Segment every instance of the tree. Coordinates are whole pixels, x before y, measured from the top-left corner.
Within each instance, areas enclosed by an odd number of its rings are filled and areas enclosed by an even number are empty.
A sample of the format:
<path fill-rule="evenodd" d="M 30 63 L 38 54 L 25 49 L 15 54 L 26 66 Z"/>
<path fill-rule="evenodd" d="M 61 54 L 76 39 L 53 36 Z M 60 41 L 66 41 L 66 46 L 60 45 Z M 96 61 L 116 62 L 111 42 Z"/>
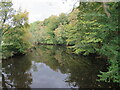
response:
<path fill-rule="evenodd" d="M 14 11 L 12 7 L 13 4 L 12 3 L 10 0 L 0 0 L 0 33 L 4 34 L 11 26 L 11 22 L 12 16 L 14 13 Z"/>
<path fill-rule="evenodd" d="M 80 3 L 79 9 L 78 22 L 77 33 L 75 34 L 77 37 L 77 39 L 75 43 L 74 47 L 73 47 L 76 53 L 83 53 L 84 55 L 88 55 L 91 53 L 96 53 L 100 55 L 102 57 L 106 57 L 110 65 L 108 68 L 108 72 L 101 72 L 101 75 L 97 75 L 99 76 L 101 81 L 111 82 L 109 81 L 111 81 L 119 83 L 120 82 L 119 69 L 119 59 L 118 61 L 119 54 L 118 56 L 119 49 L 118 36 L 119 38 L 118 25 L 118 3 L 97 3 L 93 2 L 95 3 Z"/>
<path fill-rule="evenodd" d="M 1 12 L 0 16 L 1 14 L 1 18 L 2 28 L 1 26 L 2 34 L 2 52 L 4 56 L 2 57 L 5 58 L 11 56 L 15 54 L 24 54 L 26 52 L 30 45 L 27 38 L 29 37 L 28 28 L 29 28 L 28 19 L 28 12 L 24 11 L 26 12 L 17 11 L 19 12 L 17 12 L 12 9 L 12 2 L 7 0 L 3 0 L 1 3 Z"/>

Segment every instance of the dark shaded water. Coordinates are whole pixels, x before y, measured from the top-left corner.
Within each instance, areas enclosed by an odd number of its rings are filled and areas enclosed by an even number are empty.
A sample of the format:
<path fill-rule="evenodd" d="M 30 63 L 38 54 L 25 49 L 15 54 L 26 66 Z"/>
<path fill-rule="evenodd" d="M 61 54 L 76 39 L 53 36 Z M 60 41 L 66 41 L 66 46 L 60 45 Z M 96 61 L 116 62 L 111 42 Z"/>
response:
<path fill-rule="evenodd" d="M 55 46 L 38 46 L 36 49 L 24 56 L 18 56 L 14 58 L 12 58 L 8 60 L 4 60 L 2 63 L 3 75 L 2 73 L 3 79 L 3 86 L 6 87 L 25 88 L 72 88 L 76 87 L 85 88 L 101 88 L 99 87 L 105 88 L 116 87 L 112 84 L 109 84 L 101 82 L 96 82 L 97 76 L 97 75 L 99 72 L 99 70 L 103 70 L 104 68 L 103 63 L 101 60 L 97 60 L 81 56 L 74 55 L 69 53 L 66 49 L 65 47 Z"/>

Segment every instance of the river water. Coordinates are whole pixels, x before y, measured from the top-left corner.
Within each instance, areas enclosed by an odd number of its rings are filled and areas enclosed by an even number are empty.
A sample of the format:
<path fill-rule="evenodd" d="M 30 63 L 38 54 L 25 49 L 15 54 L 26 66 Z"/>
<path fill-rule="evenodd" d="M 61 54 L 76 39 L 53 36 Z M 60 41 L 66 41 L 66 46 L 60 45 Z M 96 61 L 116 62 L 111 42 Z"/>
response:
<path fill-rule="evenodd" d="M 105 68 L 102 60 L 91 58 L 93 57 L 85 57 L 76 55 L 69 52 L 69 50 L 62 46 L 46 46 L 42 45 L 44 46 L 38 46 L 31 52 L 30 52 L 24 56 L 17 56 L 8 60 L 3 60 L 2 65 L 2 73 L 3 83 L 3 87 L 24 88 L 30 88 L 28 89 L 35 88 L 108 88 L 115 87 L 115 85 L 107 83 L 101 82 L 97 82 L 96 79 L 98 79 L 97 75 L 99 74 L 99 70 L 104 70 L 104 68 Z"/>

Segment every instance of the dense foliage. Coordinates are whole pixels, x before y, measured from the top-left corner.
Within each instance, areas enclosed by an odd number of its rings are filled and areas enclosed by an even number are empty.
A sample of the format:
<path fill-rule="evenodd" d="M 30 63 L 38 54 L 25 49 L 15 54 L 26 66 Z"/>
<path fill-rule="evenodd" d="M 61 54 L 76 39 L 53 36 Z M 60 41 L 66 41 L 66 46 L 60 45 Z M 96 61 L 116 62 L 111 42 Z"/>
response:
<path fill-rule="evenodd" d="M 8 0 L 2 0 L 0 3 L 0 33 L 2 37 L 0 44 L 2 46 L 2 50 L 0 50 L 0 55 L 2 51 L 2 54 L 4 59 L 8 57 L 12 56 L 15 54 L 23 54 L 27 52 L 27 51 L 30 47 L 30 42 L 35 43 L 56 44 L 66 45 L 70 45 L 72 46 L 68 47 L 72 49 L 74 53 L 79 54 L 87 55 L 96 54 L 103 58 L 107 59 L 109 65 L 106 72 L 99 72 L 102 74 L 98 75 L 100 79 L 97 81 L 102 81 L 109 82 L 111 81 L 116 83 L 120 83 L 119 66 L 119 50 L 120 52 L 118 38 L 120 37 L 119 33 L 120 35 L 118 24 L 118 18 L 119 14 L 118 11 L 119 7 L 117 1 L 116 3 L 111 2 L 107 3 L 103 2 L 89 3 L 88 2 L 84 3 L 80 3 L 79 7 L 75 8 L 71 13 L 67 14 L 62 13 L 58 16 L 52 16 L 48 18 L 43 21 L 38 21 L 30 24 L 30 28 L 29 30 L 28 17 L 28 12 L 24 11 L 25 12 L 20 11 L 22 10 L 16 11 L 12 8 L 12 2 Z M 29 42 L 29 38 L 31 35 L 32 33 L 32 37 L 30 41 Z"/>
<path fill-rule="evenodd" d="M 68 14 L 69 15 L 63 13 L 58 16 L 52 16 L 48 18 L 43 21 L 39 21 L 32 23 L 31 22 L 30 32 L 32 33 L 33 37 L 33 43 L 40 43 L 55 44 L 74 44 L 74 42 L 70 40 L 73 36 L 72 31 L 73 30 L 77 27 L 74 26 L 76 26 L 77 18 L 78 9 L 75 9 L 72 13 Z M 69 35 L 70 34 L 72 35 Z"/>
<path fill-rule="evenodd" d="M 2 48 L 2 58 L 4 58 L 4 59 L 8 57 L 13 56 L 15 54 L 24 54 L 29 47 L 30 46 L 28 40 L 29 33 L 28 32 L 28 26 L 29 28 L 28 21 L 28 12 L 24 11 L 25 12 L 21 12 L 21 10 L 17 11 L 13 10 L 12 6 L 12 2 L 8 0 L 4 0 L 0 2 L 0 23 L 1 25 L 0 30 L 2 38 L 1 44 Z"/>
<path fill-rule="evenodd" d="M 69 14 L 62 14 L 58 16 L 52 16 L 48 18 L 43 21 L 38 21 L 31 24 L 31 26 L 30 30 L 32 33 L 34 38 L 34 42 L 32 43 L 40 43 L 55 44 L 59 44 L 72 45 L 70 48 L 77 54 L 81 54 L 85 55 L 96 54 L 103 58 L 107 59 L 109 64 L 108 71 L 106 72 L 101 72 L 101 75 L 97 75 L 101 78 L 98 80 L 103 81 L 109 82 L 111 81 L 119 83 L 120 82 L 119 67 L 119 60 L 118 56 L 119 48 L 118 38 L 120 37 L 119 33 L 118 22 L 118 3 L 106 3 L 102 2 L 96 3 L 89 3 L 85 2 L 87 3 L 80 3 L 79 7 L 75 9 Z"/>
<path fill-rule="evenodd" d="M 96 53 L 102 56 L 103 57 L 107 57 L 108 61 L 110 65 L 108 68 L 108 72 L 102 72 L 101 71 L 102 75 L 99 75 L 100 79 L 100 80 L 108 82 L 112 80 L 114 82 L 120 82 L 119 67 L 119 61 L 118 57 L 119 47 L 118 37 L 119 39 L 118 24 L 118 3 L 81 3 L 80 8 L 79 6 L 80 12 L 78 13 L 80 13 L 78 17 L 78 29 L 79 35 L 77 35 L 77 41 L 74 47 L 75 51 L 78 53 L 83 52 L 86 56 L 86 54 L 95 53 Z"/>

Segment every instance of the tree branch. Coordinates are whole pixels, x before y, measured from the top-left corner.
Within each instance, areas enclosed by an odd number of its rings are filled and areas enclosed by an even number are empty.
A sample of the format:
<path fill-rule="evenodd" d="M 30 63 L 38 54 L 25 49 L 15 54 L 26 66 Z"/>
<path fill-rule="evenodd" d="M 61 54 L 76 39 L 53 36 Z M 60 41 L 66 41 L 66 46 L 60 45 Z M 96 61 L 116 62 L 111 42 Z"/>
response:
<path fill-rule="evenodd" d="M 111 16 L 109 12 L 107 11 L 108 7 L 107 8 L 106 2 L 103 2 L 103 7 L 106 14 L 108 18 Z"/>

